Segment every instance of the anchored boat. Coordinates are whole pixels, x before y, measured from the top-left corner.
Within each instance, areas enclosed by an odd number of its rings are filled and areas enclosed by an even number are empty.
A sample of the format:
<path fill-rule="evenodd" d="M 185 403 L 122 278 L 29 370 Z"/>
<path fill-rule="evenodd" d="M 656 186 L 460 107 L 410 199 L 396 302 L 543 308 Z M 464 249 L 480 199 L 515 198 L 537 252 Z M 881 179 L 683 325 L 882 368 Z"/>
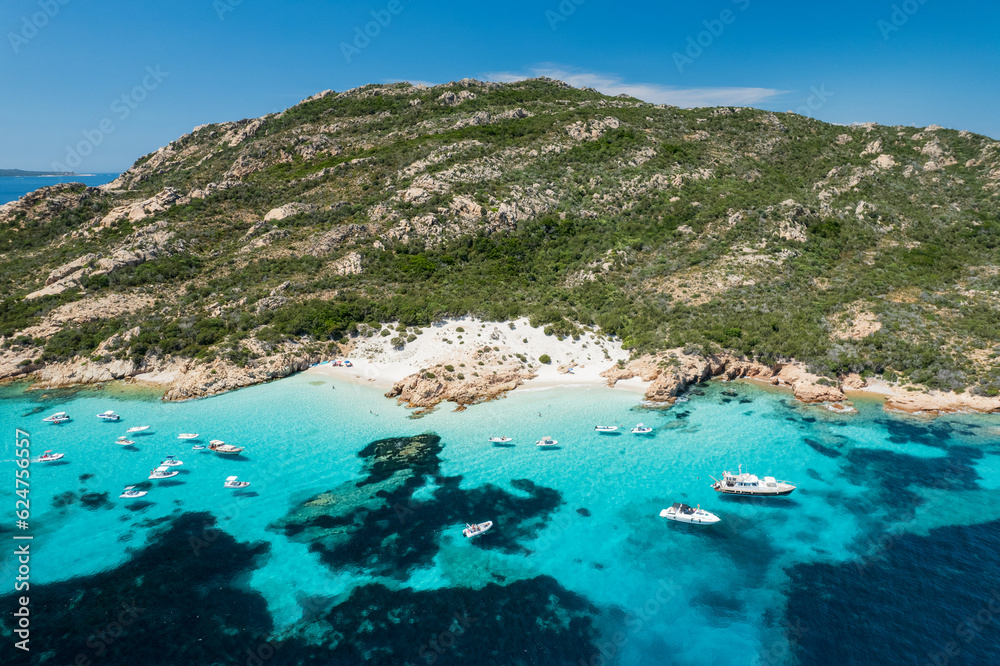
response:
<path fill-rule="evenodd" d="M 58 412 L 43 419 L 43 421 L 55 424 L 60 424 L 67 421 L 71 420 L 69 416 L 66 412 Z"/>
<path fill-rule="evenodd" d="M 558 441 L 549 436 L 545 436 L 536 442 L 536 445 L 540 447 L 551 447 L 557 445 Z"/>
<path fill-rule="evenodd" d="M 235 455 L 244 451 L 244 447 L 238 447 L 226 444 L 221 440 L 210 440 L 209 449 L 220 454 L 231 455 Z"/>
<path fill-rule="evenodd" d="M 618 426 L 595 425 L 595 431 L 599 433 L 612 433 L 618 431 Z"/>
<path fill-rule="evenodd" d="M 664 518 L 678 522 L 693 524 L 713 524 L 720 521 L 719 517 L 698 507 L 694 508 L 682 503 L 674 503 L 671 507 L 662 510 L 659 515 Z"/>
<path fill-rule="evenodd" d="M 250 482 L 243 481 L 239 481 L 238 476 L 230 476 L 225 479 L 224 486 L 225 488 L 234 489 L 239 489 L 244 488 L 250 485 Z"/>
<path fill-rule="evenodd" d="M 182 433 L 178 435 L 178 439 L 185 440 L 190 440 L 197 439 L 200 435 L 196 433 Z"/>
<path fill-rule="evenodd" d="M 120 420 L 120 416 L 111 410 L 105 411 L 96 415 L 97 418 L 106 421 L 111 421 L 116 422 Z"/>
<path fill-rule="evenodd" d="M 646 426 L 642 423 L 638 423 L 637 426 L 631 429 L 631 434 L 648 434 L 652 433 L 653 429 L 652 427 Z"/>
<path fill-rule="evenodd" d="M 489 442 L 496 443 L 504 443 L 512 441 L 512 437 L 502 436 L 490 436 L 488 439 Z"/>
<path fill-rule="evenodd" d="M 166 455 L 165 460 L 160 463 L 160 466 L 164 466 L 168 467 L 179 466 L 183 465 L 183 462 L 179 460 L 173 455 Z"/>
<path fill-rule="evenodd" d="M 47 450 L 40 456 L 34 459 L 32 462 L 39 463 L 52 462 L 57 461 L 63 458 L 65 454 L 59 453 L 54 453 L 53 454 L 51 450 Z"/>
<path fill-rule="evenodd" d="M 119 497 L 126 499 L 132 499 L 142 497 L 146 495 L 148 491 L 140 490 L 136 489 L 135 486 L 129 486 L 124 489 L 122 493 Z"/>
<path fill-rule="evenodd" d="M 478 524 L 467 524 L 462 534 L 467 538 L 471 538 L 483 534 L 491 529 L 494 524 L 492 521 L 488 521 Z"/>
<path fill-rule="evenodd" d="M 723 472 L 723 480 L 716 480 L 712 487 L 716 491 L 724 494 L 762 496 L 781 496 L 788 495 L 797 487 L 785 481 L 779 481 L 770 476 L 759 478 L 755 475 L 742 472 L 742 466 L 740 465 L 738 474 L 734 475 L 727 471 Z"/>
<path fill-rule="evenodd" d="M 160 479 L 164 479 L 176 476 L 179 472 L 170 468 L 171 467 L 162 465 L 152 470 L 148 478 L 151 480 Z"/>
<path fill-rule="evenodd" d="M 135 442 L 126 438 L 125 436 L 121 436 L 116 440 L 115 444 L 122 446 L 132 446 Z"/>
<path fill-rule="evenodd" d="M 142 426 L 136 426 L 128 428 L 126 432 L 129 433 L 134 433 L 143 432 L 149 429 L 152 426 L 146 425 Z"/>

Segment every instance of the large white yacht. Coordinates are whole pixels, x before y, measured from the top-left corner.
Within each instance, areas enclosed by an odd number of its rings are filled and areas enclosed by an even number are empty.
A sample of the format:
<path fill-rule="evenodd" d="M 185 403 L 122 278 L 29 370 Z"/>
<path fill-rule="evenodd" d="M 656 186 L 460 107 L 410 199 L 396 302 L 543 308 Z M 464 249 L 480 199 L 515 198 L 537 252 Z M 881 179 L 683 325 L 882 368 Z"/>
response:
<path fill-rule="evenodd" d="M 723 480 L 716 480 L 712 487 L 718 492 L 725 494 L 762 496 L 781 496 L 790 494 L 797 487 L 784 481 L 779 481 L 770 476 L 759 478 L 755 475 L 743 473 L 740 465 L 738 474 L 733 474 L 727 471 L 723 472 Z"/>

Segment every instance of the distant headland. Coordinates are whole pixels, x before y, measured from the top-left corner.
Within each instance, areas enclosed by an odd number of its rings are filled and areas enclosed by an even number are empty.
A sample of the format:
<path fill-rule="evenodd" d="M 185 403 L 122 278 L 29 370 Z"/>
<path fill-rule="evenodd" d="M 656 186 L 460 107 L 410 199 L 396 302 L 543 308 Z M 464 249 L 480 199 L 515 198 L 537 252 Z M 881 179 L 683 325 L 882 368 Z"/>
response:
<path fill-rule="evenodd" d="M 78 174 L 74 172 L 56 172 L 34 171 L 15 169 L 0 169 L 0 177 L 56 177 L 69 176 L 90 175 L 88 174 Z"/>

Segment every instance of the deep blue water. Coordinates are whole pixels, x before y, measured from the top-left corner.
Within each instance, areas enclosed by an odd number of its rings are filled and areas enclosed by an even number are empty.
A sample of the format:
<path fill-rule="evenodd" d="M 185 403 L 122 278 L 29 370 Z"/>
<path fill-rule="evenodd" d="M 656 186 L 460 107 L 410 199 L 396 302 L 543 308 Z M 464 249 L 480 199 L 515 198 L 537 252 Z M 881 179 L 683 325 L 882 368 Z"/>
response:
<path fill-rule="evenodd" d="M 119 386 L 41 394 L 0 387 L 0 430 L 29 429 L 33 455 L 50 448 L 67 454 L 64 464 L 32 465 L 32 600 L 38 653 L 54 664 L 72 664 L 79 655 L 95 664 L 718 664 L 993 664 L 1000 640 L 1000 418 L 958 415 L 932 421 L 886 414 L 876 402 L 859 403 L 860 414 L 844 415 L 798 404 L 786 394 L 749 384 L 711 384 L 669 411 L 650 411 L 630 392 L 609 389 L 525 391 L 457 413 L 442 408 L 418 420 L 371 388 L 305 372 L 281 381 L 195 402 L 167 403 Z M 711 476 L 740 465 L 799 484 L 793 496 L 768 501 L 721 497 L 710 491 Z M 675 500 L 698 504 L 723 518 L 715 527 L 666 523 L 657 513 Z M 192 448 L 175 435 L 187 431 L 247 447 L 245 455 L 229 459 Z M 654 425 L 652 438 L 594 434 L 596 422 Z M 146 474 L 168 453 L 185 461 L 174 479 L 146 482 Z M 472 541 L 460 536 L 465 521 L 495 520 L 495 530 Z M 152 424 L 129 450 L 112 444 L 125 427 Z M 122 486 L 143 482 L 150 493 L 137 502 L 118 499 Z M 0 581 L 11 581 L 17 566 L 6 547 L 0 550 Z M 0 617 L 0 662 L 7 663 L 10 615 Z M 75 419 L 62 427 L 42 424 L 41 417 L 63 409 Z M 11 437 L 6 437 L 0 477 L 13 477 Z M 225 490 L 221 481 L 233 473 L 252 484 L 244 491 Z M 485 439 L 496 432 L 514 436 L 513 447 L 492 447 Z M 93 416 L 109 408 L 125 416 L 119 424 L 97 422 Z M 14 506 L 13 483 L 0 484 L 0 506 Z M 561 441 L 554 451 L 533 446 L 545 434 Z M 12 520 L 0 520 L 0 540 L 11 543 Z"/>
<path fill-rule="evenodd" d="M 0 177 L 0 205 L 16 200 L 26 194 L 42 187 L 53 185 L 58 183 L 77 182 L 90 186 L 97 186 L 111 182 L 120 174 L 114 173 L 101 173 L 92 175 L 63 177 Z"/>

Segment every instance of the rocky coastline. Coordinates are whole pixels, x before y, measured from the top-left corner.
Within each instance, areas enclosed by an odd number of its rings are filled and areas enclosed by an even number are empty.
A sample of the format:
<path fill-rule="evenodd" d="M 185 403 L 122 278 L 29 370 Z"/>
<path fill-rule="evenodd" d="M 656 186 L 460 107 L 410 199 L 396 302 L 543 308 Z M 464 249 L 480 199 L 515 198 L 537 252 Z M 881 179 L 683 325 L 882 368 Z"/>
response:
<path fill-rule="evenodd" d="M 380 385 L 387 388 L 385 396 L 411 408 L 427 411 L 445 402 L 455 403 L 457 410 L 502 397 L 528 383 L 534 386 L 604 385 L 614 387 L 630 380 L 639 380 L 645 400 L 669 407 L 693 384 L 709 380 L 751 380 L 790 390 L 796 399 L 805 404 L 823 404 L 833 411 L 854 412 L 850 397 L 882 398 L 885 410 L 931 416 L 952 413 L 1000 413 L 1000 398 L 934 391 L 864 379 L 855 373 L 833 380 L 810 373 L 803 364 L 793 361 L 770 365 L 726 353 L 703 355 L 676 349 L 615 362 L 609 354 L 623 350 L 598 346 L 597 337 L 590 341 L 590 350 L 600 350 L 601 358 L 578 363 L 587 346 L 542 336 L 520 347 L 520 336 L 534 334 L 525 323 L 483 326 L 490 344 L 458 349 L 447 336 L 456 337 L 457 323 L 474 326 L 464 319 L 453 322 L 394 357 L 379 354 L 379 344 L 388 352 L 391 344 L 383 337 L 356 342 L 340 350 L 357 364 L 372 363 Z M 30 379 L 32 391 L 122 381 L 162 388 L 165 401 L 178 401 L 205 397 L 286 377 L 314 366 L 323 359 L 306 343 L 290 342 L 271 349 L 262 349 L 242 365 L 220 358 L 208 362 L 189 359 L 146 357 L 139 363 L 127 358 L 102 361 L 79 357 L 69 361 L 39 365 L 24 362 L 24 352 L 0 351 L 0 382 Z M 562 350 L 560 363 L 538 363 L 537 357 Z M 341 374 L 343 378 L 362 380 L 359 375 Z M 137 304 L 112 303 L 125 309 Z"/>

